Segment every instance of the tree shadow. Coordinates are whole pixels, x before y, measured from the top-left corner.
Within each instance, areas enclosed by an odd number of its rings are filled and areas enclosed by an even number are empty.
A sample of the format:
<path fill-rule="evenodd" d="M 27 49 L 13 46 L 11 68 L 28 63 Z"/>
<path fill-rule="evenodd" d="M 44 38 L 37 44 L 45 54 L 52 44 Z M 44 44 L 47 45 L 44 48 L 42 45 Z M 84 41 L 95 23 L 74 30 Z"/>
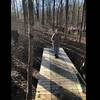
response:
<path fill-rule="evenodd" d="M 82 100 L 82 99 L 79 94 L 79 92 L 77 95 L 68 90 L 65 89 L 61 86 L 60 86 L 54 82 L 48 79 L 42 75 L 39 76 L 41 81 L 39 82 L 38 80 L 38 84 L 42 86 L 48 91 L 52 93 L 52 94 L 56 96 L 56 98 L 59 98 L 56 100 Z M 44 84 L 43 80 L 50 82 L 50 88 L 47 88 L 47 86 L 48 85 Z"/>
<path fill-rule="evenodd" d="M 75 73 L 73 73 L 69 71 L 65 70 L 61 68 L 60 67 L 62 66 L 64 65 L 62 64 L 58 66 L 60 66 L 59 68 L 54 62 L 53 64 L 53 62 L 50 63 L 50 61 L 49 61 L 46 59 L 44 59 L 44 62 L 48 62 L 51 65 L 47 66 L 47 63 L 43 63 L 42 62 L 42 66 L 48 68 L 50 70 L 51 70 L 56 73 L 66 78 L 66 79 L 70 79 L 72 81 L 77 82 L 77 77 L 72 77 L 75 76 Z M 69 70 L 69 69 L 68 68 L 68 70 Z"/>

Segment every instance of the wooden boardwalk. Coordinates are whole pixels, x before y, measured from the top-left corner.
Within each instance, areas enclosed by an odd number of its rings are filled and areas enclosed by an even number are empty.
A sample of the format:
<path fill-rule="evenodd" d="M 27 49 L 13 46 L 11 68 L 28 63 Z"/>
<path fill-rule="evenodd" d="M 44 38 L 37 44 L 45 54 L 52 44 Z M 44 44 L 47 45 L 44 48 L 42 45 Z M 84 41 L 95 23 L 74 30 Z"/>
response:
<path fill-rule="evenodd" d="M 86 100 L 86 96 L 83 92 L 82 94 L 82 89 L 79 81 L 76 74 L 77 74 L 77 71 L 69 58 L 62 48 L 60 48 L 59 57 L 59 59 L 55 59 L 53 51 L 51 48 L 44 48 L 44 52 L 43 53 L 41 66 L 40 71 L 37 77 L 38 79 L 38 83 L 36 93 L 35 100 Z"/>

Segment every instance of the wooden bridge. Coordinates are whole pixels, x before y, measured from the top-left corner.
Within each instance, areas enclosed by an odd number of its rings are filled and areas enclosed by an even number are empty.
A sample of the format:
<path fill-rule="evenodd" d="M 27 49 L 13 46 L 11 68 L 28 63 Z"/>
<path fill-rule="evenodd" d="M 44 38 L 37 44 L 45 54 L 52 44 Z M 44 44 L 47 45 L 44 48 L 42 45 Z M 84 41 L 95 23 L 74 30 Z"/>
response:
<path fill-rule="evenodd" d="M 59 56 L 58 60 L 57 58 L 56 60 L 53 52 L 53 49 L 51 48 L 44 48 L 43 56 L 42 57 L 42 61 L 40 69 L 40 71 L 37 77 L 38 79 L 38 83 L 36 93 L 35 100 L 86 100 L 86 94 L 82 92 L 82 88 L 78 79 L 77 75 L 77 71 L 75 67 L 72 63 L 68 56 L 67 55 L 61 47 L 60 49 Z"/>

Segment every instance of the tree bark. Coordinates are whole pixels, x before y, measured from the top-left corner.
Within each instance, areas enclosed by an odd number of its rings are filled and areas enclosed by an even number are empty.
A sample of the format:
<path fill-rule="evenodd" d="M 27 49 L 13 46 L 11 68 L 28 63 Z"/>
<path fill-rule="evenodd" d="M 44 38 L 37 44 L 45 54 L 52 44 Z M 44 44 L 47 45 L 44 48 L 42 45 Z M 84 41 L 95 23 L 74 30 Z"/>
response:
<path fill-rule="evenodd" d="M 57 27 L 59 23 L 58 19 L 59 21 L 59 9 L 57 7 L 57 14 L 56 23 Z"/>
<path fill-rule="evenodd" d="M 78 41 L 79 29 L 79 21 L 80 9 L 79 4 L 79 0 L 78 1 L 78 9 L 77 22 L 77 41 Z"/>
<path fill-rule="evenodd" d="M 55 28 L 55 0 L 53 2 L 53 32 Z"/>
<path fill-rule="evenodd" d="M 73 6 L 72 15 L 71 24 L 73 27 L 74 23 L 75 19 L 74 21 L 75 15 L 75 6 L 76 0 L 73 1 Z"/>
<path fill-rule="evenodd" d="M 62 26 L 62 21 L 63 11 L 62 6 L 63 8 L 62 1 L 62 0 L 60 2 L 61 7 L 60 8 L 60 14 L 59 18 L 60 26 Z"/>
<path fill-rule="evenodd" d="M 49 8 L 47 9 L 49 9 L 48 14 L 48 16 L 49 20 L 48 18 L 50 25 L 51 23 L 51 4 L 50 0 L 49 0 L 48 4 Z"/>
<path fill-rule="evenodd" d="M 26 100 L 32 100 L 32 66 L 34 62 L 33 53 L 34 55 L 34 49 L 33 48 L 34 44 L 32 43 L 34 43 L 32 39 L 32 24 L 33 26 L 32 18 L 33 20 L 32 11 L 32 7 L 31 9 L 32 3 L 31 5 L 32 1 L 33 0 L 28 0 L 28 61 L 27 74 L 27 89 Z"/>
<path fill-rule="evenodd" d="M 22 0 L 23 11 L 24 21 L 24 26 L 25 32 L 27 32 L 28 26 L 27 27 L 28 23 L 28 14 L 27 7 L 26 0 Z"/>
<path fill-rule="evenodd" d="M 39 0 L 36 0 L 36 5 L 37 15 L 37 19 L 39 22 Z"/>
<path fill-rule="evenodd" d="M 42 23 L 44 26 L 44 0 L 42 0 Z"/>
<path fill-rule="evenodd" d="M 66 5 L 65 9 L 66 13 L 66 26 L 65 37 L 66 39 L 66 34 L 68 31 L 68 10 L 69 6 L 68 8 L 68 2 L 70 1 L 66 0 Z"/>

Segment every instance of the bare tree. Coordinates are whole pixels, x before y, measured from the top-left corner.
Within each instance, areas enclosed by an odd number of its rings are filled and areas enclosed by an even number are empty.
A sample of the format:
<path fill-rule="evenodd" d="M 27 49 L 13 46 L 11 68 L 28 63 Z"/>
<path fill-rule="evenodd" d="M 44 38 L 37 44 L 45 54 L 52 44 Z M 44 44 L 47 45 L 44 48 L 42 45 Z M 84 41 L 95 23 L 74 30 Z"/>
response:
<path fill-rule="evenodd" d="M 66 5 L 65 9 L 66 13 L 66 32 L 67 34 L 68 28 L 68 8 L 69 10 L 68 4 L 69 0 L 66 0 Z M 66 34 L 65 36 L 66 39 Z"/>
<path fill-rule="evenodd" d="M 62 21 L 63 11 L 63 3 L 62 5 L 63 0 L 61 0 L 60 3 L 60 12 L 59 19 L 60 27 L 62 25 Z"/>
<path fill-rule="evenodd" d="M 30 0 L 30 16 L 31 18 L 32 16 L 31 21 L 33 27 L 34 22 L 33 9 L 33 0 Z"/>
<path fill-rule="evenodd" d="M 56 16 L 56 24 L 59 25 L 61 24 L 61 17 L 63 17 L 59 14 L 61 14 L 61 4 L 62 0 L 59 0 L 58 6 L 56 12 L 57 13 Z"/>
<path fill-rule="evenodd" d="M 53 29 L 54 31 L 55 23 L 55 0 L 53 0 Z"/>
<path fill-rule="evenodd" d="M 34 56 L 33 58 L 34 51 L 33 46 L 34 46 L 33 42 L 34 43 L 32 39 L 32 27 L 33 23 L 32 22 L 33 18 L 32 9 L 31 5 L 32 7 L 32 0 L 28 0 L 28 61 L 27 74 L 27 89 L 26 100 L 32 100 L 32 66 L 34 62 Z"/>
<path fill-rule="evenodd" d="M 74 25 L 75 17 L 75 8 L 76 0 L 74 0 L 73 3 L 73 7 L 72 14 L 71 25 Z"/>
<path fill-rule="evenodd" d="M 77 20 L 77 28 L 80 28 L 78 27 L 79 23 L 79 13 L 80 9 L 79 4 L 79 0 L 78 1 L 78 9 Z"/>
<path fill-rule="evenodd" d="M 51 1 L 49 0 L 46 2 L 46 19 L 47 23 L 50 23 L 51 21 Z"/>
<path fill-rule="evenodd" d="M 48 7 L 49 5 L 48 10 L 49 10 L 48 13 L 49 24 L 51 21 L 51 0 L 48 1 Z"/>
<path fill-rule="evenodd" d="M 37 19 L 39 22 L 39 0 L 36 0 L 36 5 L 37 15 Z"/>
<path fill-rule="evenodd" d="M 32 3 L 33 8 L 32 6 L 33 11 L 32 11 L 33 13 L 32 18 L 33 16 L 33 26 L 35 22 L 34 21 L 35 21 L 34 18 L 35 20 L 34 13 L 35 13 L 34 8 L 34 0 L 32 0 L 33 4 Z"/>
<path fill-rule="evenodd" d="M 42 0 L 42 23 L 44 26 L 44 0 Z"/>
<path fill-rule="evenodd" d="M 23 11 L 24 19 L 24 27 L 26 33 L 27 31 L 28 19 L 28 13 L 27 8 L 27 4 L 26 0 L 22 0 Z"/>
<path fill-rule="evenodd" d="M 59 8 L 57 8 L 56 13 L 57 11 L 56 20 L 56 24 L 58 27 L 59 21 L 58 22 L 59 19 Z"/>
<path fill-rule="evenodd" d="M 46 21 L 48 24 L 49 12 L 49 7 L 48 2 L 50 1 L 46 2 Z"/>
<path fill-rule="evenodd" d="M 84 30 L 86 30 L 86 1 L 84 1 L 84 17 L 83 15 L 84 19 Z"/>
<path fill-rule="evenodd" d="M 77 38 L 78 38 L 79 32 L 79 16 L 80 18 L 79 14 L 80 16 L 80 11 L 79 0 L 78 0 L 78 6 L 77 4 L 78 8 L 77 21 L 77 31 L 78 35 L 77 33 Z M 78 39 L 77 39 L 77 40 L 78 40 Z"/>

